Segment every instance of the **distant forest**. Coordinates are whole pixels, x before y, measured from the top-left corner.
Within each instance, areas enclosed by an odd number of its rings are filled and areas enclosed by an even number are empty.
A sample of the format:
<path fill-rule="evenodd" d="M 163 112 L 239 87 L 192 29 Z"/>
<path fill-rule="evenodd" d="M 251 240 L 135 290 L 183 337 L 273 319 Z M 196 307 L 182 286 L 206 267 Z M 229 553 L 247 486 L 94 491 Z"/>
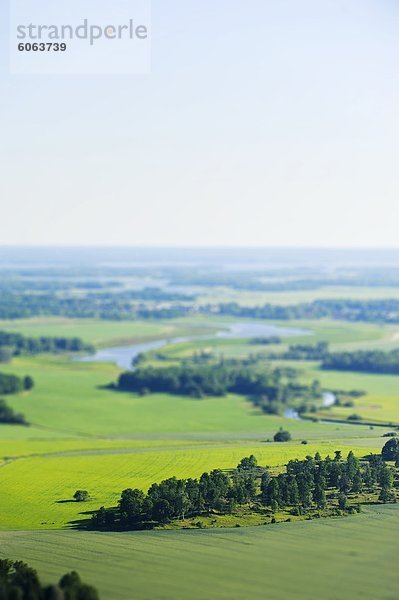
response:
<path fill-rule="evenodd" d="M 166 292 L 157 288 L 146 288 L 142 290 L 128 290 L 113 293 L 105 292 L 90 292 L 85 295 L 78 296 L 72 294 L 59 296 L 55 293 L 42 293 L 32 294 L 17 292 L 8 292 L 0 294 L 0 319 L 16 319 L 40 316 L 61 316 L 75 318 L 95 318 L 115 320 L 130 320 L 138 318 L 172 318 L 178 316 L 183 316 L 190 310 L 185 306 L 172 307 L 168 306 L 152 309 L 146 304 L 135 304 L 139 302 L 169 303 L 193 300 L 192 296 L 185 295 L 172 292 Z"/>
<path fill-rule="evenodd" d="M 143 290 L 127 290 L 120 292 L 90 292 L 80 296 L 66 295 L 59 296 L 56 292 L 31 294 L 17 292 L 0 294 L 0 319 L 16 319 L 40 316 L 60 316 L 74 318 L 93 318 L 113 320 L 160 319 L 178 318 L 194 314 L 232 316 L 238 318 L 246 318 L 272 320 L 312 320 L 326 318 L 354 322 L 399 323 L 399 299 L 373 300 L 351 300 L 347 299 L 327 300 L 317 300 L 313 302 L 290 305 L 267 304 L 260 306 L 243 306 L 235 302 L 225 303 L 217 305 L 197 305 L 192 296 L 171 292 L 167 292 L 157 288 L 147 288 Z"/>
<path fill-rule="evenodd" d="M 276 320 L 293 320 L 331 318 L 329 319 L 357 322 L 372 322 L 399 323 L 399 300 L 395 299 L 379 300 L 360 300 L 338 299 L 336 300 L 317 300 L 313 302 L 293 305 L 279 305 L 267 304 L 255 307 L 242 306 L 237 303 L 225 303 L 213 308 L 214 311 L 221 315 L 250 318 Z"/>

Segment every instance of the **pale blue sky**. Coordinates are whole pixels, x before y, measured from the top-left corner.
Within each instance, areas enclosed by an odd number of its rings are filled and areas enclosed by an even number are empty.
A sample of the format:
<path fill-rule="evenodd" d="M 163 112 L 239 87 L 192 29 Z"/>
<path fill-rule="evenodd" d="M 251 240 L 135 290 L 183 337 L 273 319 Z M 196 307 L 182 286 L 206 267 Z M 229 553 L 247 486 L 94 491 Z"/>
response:
<path fill-rule="evenodd" d="M 7 20 L 4 6 L 1 10 L 0 197 L 1 201 L 0 244 L 153 245 L 398 246 L 399 200 L 399 5 L 393 0 L 153 0 L 152 46 L 153 62 L 151 75 L 67 76 L 9 76 L 7 61 Z"/>

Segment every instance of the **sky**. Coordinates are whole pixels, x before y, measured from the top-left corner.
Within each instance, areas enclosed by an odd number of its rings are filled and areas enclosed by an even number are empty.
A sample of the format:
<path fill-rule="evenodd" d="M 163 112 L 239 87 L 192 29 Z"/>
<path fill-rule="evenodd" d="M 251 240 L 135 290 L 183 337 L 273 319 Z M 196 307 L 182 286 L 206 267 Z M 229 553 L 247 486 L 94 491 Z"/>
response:
<path fill-rule="evenodd" d="M 399 4 L 394 0 L 152 0 L 152 69 L 148 75 L 10 75 L 7 58 L 8 34 L 7 8 L 3 2 L 0 12 L 1 57 L 0 62 L 0 245 L 249 246 L 398 247 L 399 197 L 398 159 L 399 155 Z"/>

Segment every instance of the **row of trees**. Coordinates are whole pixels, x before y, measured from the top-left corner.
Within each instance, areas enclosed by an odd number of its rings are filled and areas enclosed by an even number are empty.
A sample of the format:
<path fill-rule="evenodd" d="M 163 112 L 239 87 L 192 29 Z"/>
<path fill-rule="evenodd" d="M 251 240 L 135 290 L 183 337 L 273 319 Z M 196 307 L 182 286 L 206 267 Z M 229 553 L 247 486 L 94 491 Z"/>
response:
<path fill-rule="evenodd" d="M 322 341 L 315 344 L 304 344 L 290 345 L 286 351 L 276 353 L 269 353 L 264 357 L 272 360 L 301 360 L 322 361 L 322 368 L 332 370 L 356 371 L 374 373 L 399 374 L 399 349 L 395 349 L 389 352 L 378 350 L 347 352 L 342 352 L 330 353 L 328 342 Z"/>
<path fill-rule="evenodd" d="M 329 354 L 323 359 L 322 368 L 331 370 L 354 371 L 372 373 L 399 375 L 399 349 L 388 352 L 377 350 L 333 353 Z"/>
<path fill-rule="evenodd" d="M 225 303 L 218 306 L 208 306 L 203 310 L 230 316 L 250 318 L 279 320 L 314 319 L 328 318 L 356 322 L 374 322 L 399 323 L 399 299 L 377 300 L 325 299 L 327 300 L 316 300 L 312 302 L 286 306 L 269 304 L 254 307 L 242 306 L 237 303 Z"/>
<path fill-rule="evenodd" d="M 79 338 L 75 337 L 71 338 L 61 337 L 40 337 L 34 338 L 25 336 L 21 334 L 5 331 L 0 331 L 0 361 L 4 362 L 8 360 L 13 356 L 17 356 L 23 354 L 56 353 L 67 352 L 94 352 L 93 346 L 84 342 Z"/>
<path fill-rule="evenodd" d="M 324 359 L 329 354 L 329 346 L 328 342 L 321 341 L 313 345 L 311 344 L 304 344 L 290 345 L 286 351 L 277 353 L 269 353 L 267 356 L 268 359 L 287 360 L 304 360 L 319 361 Z"/>
<path fill-rule="evenodd" d="M 15 375 L 10 374 L 0 373 L 0 394 L 13 394 L 18 393 L 25 390 L 31 390 L 34 386 L 34 381 L 32 377 L 28 375 L 22 378 Z"/>
<path fill-rule="evenodd" d="M 366 461 L 359 461 L 351 451 L 346 459 L 342 459 L 341 452 L 337 451 L 334 458 L 328 456 L 323 460 L 318 452 L 314 457 L 309 456 L 304 460 L 291 460 L 283 473 L 273 474 L 269 469 L 258 466 L 256 458 L 252 455 L 243 459 L 235 470 L 229 473 L 216 469 L 209 473 L 203 473 L 199 479 L 178 479 L 174 477 L 152 485 L 146 494 L 140 489 L 127 489 L 122 492 L 117 508 L 108 510 L 103 507 L 93 515 L 91 523 L 95 529 L 140 529 L 164 524 L 174 520 L 197 517 L 214 512 L 223 514 L 234 513 L 237 508 L 244 505 L 253 510 L 265 507 L 273 511 L 290 509 L 294 516 L 313 508 L 325 509 L 329 503 L 344 510 L 351 510 L 348 498 L 349 493 L 359 494 L 365 490 L 378 493 L 380 502 L 395 501 L 394 482 L 394 470 L 385 463 L 382 456 L 372 456 Z"/>
<path fill-rule="evenodd" d="M 254 271 L 225 271 L 189 269 L 185 270 L 181 268 L 171 274 L 170 283 L 179 286 L 221 286 L 240 290 L 263 291 L 280 291 L 313 290 L 330 286 L 399 287 L 399 273 L 397 269 L 379 267 L 375 269 L 350 269 L 350 272 L 344 270 L 326 276 L 324 273 L 314 271 L 313 274 L 306 270 L 288 268 L 268 270 L 262 269 Z M 165 276 L 170 276 L 167 272 Z"/>
<path fill-rule="evenodd" d="M 0 319 L 15 319 L 54 315 L 75 318 L 94 318 L 118 320 L 131 320 L 137 318 L 171 318 L 176 315 L 183 316 L 192 309 L 186 303 L 192 299 L 188 296 L 156 289 L 149 289 L 145 290 L 127 291 L 119 293 L 94 293 L 78 296 L 74 294 L 61 296 L 56 293 L 43 293 L 33 294 L 6 292 L 0 295 Z M 148 302 L 158 303 L 163 302 L 171 303 L 170 307 L 163 306 L 150 308 Z"/>
<path fill-rule="evenodd" d="M 252 398 L 256 404 L 266 412 L 277 412 L 282 406 L 288 406 L 297 399 L 316 399 L 322 394 L 320 386 L 316 381 L 311 386 L 299 384 L 296 379 L 297 373 L 292 369 L 259 369 L 256 363 L 251 365 L 242 361 L 222 361 L 215 364 L 182 363 L 178 365 L 157 368 L 140 366 L 133 371 L 124 372 L 120 375 L 116 385 L 117 389 L 145 394 L 151 392 L 162 392 L 201 398 L 205 396 L 222 396 L 228 393 L 234 393 L 248 396 Z"/>
<path fill-rule="evenodd" d="M 323 460 L 319 453 L 302 461 L 298 460 L 292 460 L 287 464 L 286 471 L 273 478 L 268 475 L 263 475 L 261 488 L 263 500 L 274 509 L 290 506 L 301 509 L 308 508 L 315 504 L 318 508 L 326 508 L 328 501 L 327 492 L 333 492 L 333 498 L 338 494 L 339 508 L 349 508 L 347 493 L 359 494 L 366 490 L 371 492 L 378 486 L 380 502 L 395 501 L 395 495 L 393 491 L 394 481 L 394 470 L 385 464 L 381 456 L 371 456 L 369 460 L 361 462 L 350 452 L 346 460 L 342 460 L 341 454 L 338 450 L 333 459 L 328 456 Z M 294 514 L 298 513 L 295 509 Z"/>
<path fill-rule="evenodd" d="M 51 315 L 81 318 L 97 318 L 119 320 L 172 318 L 198 312 L 211 315 L 218 314 L 246 318 L 279 320 L 314 319 L 328 318 L 356 322 L 374 322 L 399 323 L 399 299 L 373 300 L 325 299 L 293 305 L 275 305 L 270 303 L 260 306 L 242 306 L 234 302 L 217 305 L 207 305 L 198 307 L 193 296 L 162 290 L 158 288 L 147 288 L 143 290 L 125 290 L 118 292 L 89 293 L 85 295 L 67 294 L 60 295 L 56 290 L 45 293 L 29 294 L 22 292 L 5 291 L 0 297 L 0 318 L 7 319 L 27 318 L 32 316 Z"/>
<path fill-rule="evenodd" d="M 25 563 L 21 561 L 12 561 L 8 559 L 0 559 L 0 600 L 99 600 L 99 596 L 97 591 L 93 586 L 83 583 L 76 572 L 68 573 L 61 578 L 57 585 L 44 586 L 40 581 L 37 571 L 30 567 Z"/>

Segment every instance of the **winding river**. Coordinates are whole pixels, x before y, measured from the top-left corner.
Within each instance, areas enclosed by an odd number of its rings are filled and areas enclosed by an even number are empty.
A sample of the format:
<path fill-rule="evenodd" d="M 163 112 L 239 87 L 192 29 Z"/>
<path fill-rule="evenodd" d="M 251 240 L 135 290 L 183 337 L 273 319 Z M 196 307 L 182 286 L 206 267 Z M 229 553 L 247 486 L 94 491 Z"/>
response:
<path fill-rule="evenodd" d="M 289 337 L 311 335 L 309 330 L 298 329 L 254 322 L 238 322 L 230 324 L 220 324 L 224 329 L 213 334 L 207 334 L 167 338 L 160 339 L 137 344 L 111 347 L 98 350 L 94 354 L 77 358 L 76 360 L 87 362 L 109 362 L 114 363 L 121 369 L 132 369 L 132 361 L 140 354 L 150 351 L 160 349 L 166 345 L 201 340 L 220 338 L 244 338 L 267 337 L 275 336 L 282 337 Z M 335 395 L 329 392 L 323 393 L 323 407 L 332 406 L 335 402 Z M 284 417 L 299 420 L 302 419 L 295 409 L 287 409 L 284 414 Z"/>
<path fill-rule="evenodd" d="M 219 338 L 242 338 L 269 337 L 273 336 L 284 337 L 311 335 L 310 330 L 305 330 L 252 322 L 239 322 L 231 324 L 220 324 L 220 327 L 224 329 L 213 334 L 207 334 L 170 338 L 165 338 L 137 344 L 113 347 L 101 349 L 90 355 L 78 358 L 77 360 L 88 362 L 112 362 L 122 369 L 131 369 L 133 360 L 140 354 L 153 350 L 157 350 L 169 344 Z"/>

